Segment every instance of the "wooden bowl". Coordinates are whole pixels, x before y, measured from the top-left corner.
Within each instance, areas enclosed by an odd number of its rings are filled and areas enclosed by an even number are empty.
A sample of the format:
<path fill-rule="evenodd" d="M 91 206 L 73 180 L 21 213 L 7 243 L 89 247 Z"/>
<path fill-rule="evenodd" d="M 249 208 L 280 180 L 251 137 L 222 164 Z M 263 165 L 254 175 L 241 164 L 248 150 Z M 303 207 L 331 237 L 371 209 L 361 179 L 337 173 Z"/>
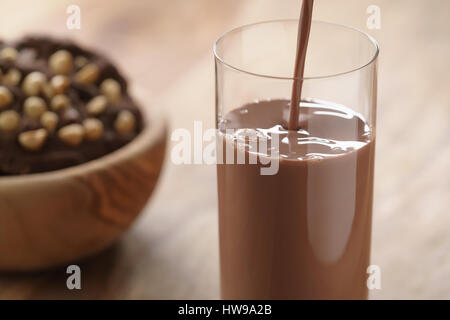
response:
<path fill-rule="evenodd" d="M 144 118 L 147 124 L 144 130 L 133 141 L 116 151 L 103 157 L 78 166 L 52 172 L 0 178 L 0 271 L 28 271 L 69 264 L 78 260 L 92 255 L 111 245 L 132 223 L 144 207 L 156 185 L 162 166 L 166 147 L 167 133 L 166 123 L 164 117 L 143 109 Z"/>

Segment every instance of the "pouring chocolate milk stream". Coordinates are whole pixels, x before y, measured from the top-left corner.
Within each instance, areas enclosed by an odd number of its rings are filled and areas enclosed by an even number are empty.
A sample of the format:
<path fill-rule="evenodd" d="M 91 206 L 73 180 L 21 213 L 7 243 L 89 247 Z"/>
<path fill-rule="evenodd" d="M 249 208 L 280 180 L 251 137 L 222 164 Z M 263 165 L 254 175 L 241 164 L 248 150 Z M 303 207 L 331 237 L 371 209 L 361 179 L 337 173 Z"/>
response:
<path fill-rule="evenodd" d="M 302 88 L 305 63 L 308 43 L 312 18 L 313 4 L 314 0 L 303 0 L 299 21 L 298 29 L 297 48 L 295 65 L 294 74 L 294 78 L 290 108 L 288 126 L 288 130 L 299 130 L 299 125 L 298 119 L 299 117 L 299 106 L 301 99 Z"/>

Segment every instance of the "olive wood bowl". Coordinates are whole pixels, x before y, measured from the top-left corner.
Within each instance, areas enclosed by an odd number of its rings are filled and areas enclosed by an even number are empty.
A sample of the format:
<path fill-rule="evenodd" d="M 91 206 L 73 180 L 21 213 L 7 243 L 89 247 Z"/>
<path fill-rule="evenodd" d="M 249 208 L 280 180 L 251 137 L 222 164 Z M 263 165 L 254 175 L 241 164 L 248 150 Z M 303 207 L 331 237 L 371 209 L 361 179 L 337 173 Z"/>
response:
<path fill-rule="evenodd" d="M 155 187 L 162 168 L 166 148 L 167 130 L 165 118 L 160 114 L 141 107 L 145 123 L 144 129 L 133 141 L 114 152 L 87 163 L 65 169 L 50 172 L 18 176 L 0 177 L 0 271 L 29 271 L 67 265 L 78 260 L 95 254 L 109 246 L 117 240 L 137 217 L 148 201 Z"/>

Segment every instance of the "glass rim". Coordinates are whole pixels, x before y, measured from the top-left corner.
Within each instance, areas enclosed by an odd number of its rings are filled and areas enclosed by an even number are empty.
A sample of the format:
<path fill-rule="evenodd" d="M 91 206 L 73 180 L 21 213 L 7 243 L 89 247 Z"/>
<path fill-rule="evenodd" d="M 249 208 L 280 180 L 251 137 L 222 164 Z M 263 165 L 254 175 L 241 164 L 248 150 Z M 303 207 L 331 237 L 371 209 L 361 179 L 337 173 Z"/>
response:
<path fill-rule="evenodd" d="M 332 78 L 352 73 L 365 68 L 377 60 L 379 53 L 379 46 L 375 38 L 365 32 L 353 27 L 348 26 L 341 24 L 317 20 L 313 20 L 312 23 L 317 23 L 329 25 L 342 28 L 359 33 L 361 35 L 367 39 L 375 47 L 375 53 L 368 61 L 362 65 L 343 72 L 320 76 L 312 76 L 299 78 L 282 76 L 278 76 L 256 73 L 234 66 L 226 61 L 223 57 L 220 56 L 217 50 L 218 44 L 229 35 L 253 26 L 272 23 L 289 22 L 298 22 L 298 19 L 276 19 L 274 20 L 266 20 L 239 26 L 225 32 L 215 41 L 213 48 L 214 55 L 217 60 L 227 67 L 236 71 L 257 77 L 263 78 L 283 80 L 308 80 Z"/>

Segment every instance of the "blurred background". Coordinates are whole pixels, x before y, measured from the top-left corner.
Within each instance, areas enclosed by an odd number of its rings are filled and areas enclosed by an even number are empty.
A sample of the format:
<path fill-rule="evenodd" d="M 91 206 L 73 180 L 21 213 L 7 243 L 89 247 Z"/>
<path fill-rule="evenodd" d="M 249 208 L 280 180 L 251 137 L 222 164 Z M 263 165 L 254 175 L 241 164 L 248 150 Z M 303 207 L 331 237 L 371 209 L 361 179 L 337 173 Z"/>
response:
<path fill-rule="evenodd" d="M 450 53 L 450 2 L 445 0 L 315 0 L 314 19 L 344 24 L 358 28 L 374 36 L 380 44 L 376 167 L 372 256 L 372 263 L 380 266 L 382 289 L 370 292 L 373 299 L 435 299 L 450 298 L 450 163 L 450 65 L 448 61 Z M 145 107 L 161 109 L 169 116 L 171 129 L 183 127 L 192 130 L 194 120 L 204 120 L 204 126 L 212 127 L 214 123 L 214 69 L 212 48 L 215 40 L 224 32 L 239 25 L 265 20 L 299 17 L 300 0 L 153 0 L 39 1 L 1 1 L 0 37 L 8 39 L 30 33 L 43 32 L 71 38 L 105 53 L 115 62 L 134 85 L 146 92 L 141 104 Z M 29 298 L 55 299 L 59 298 L 168 299 L 207 299 L 219 297 L 218 243 L 216 179 L 214 166 L 174 166 L 167 157 L 163 175 L 156 192 L 138 221 L 117 245 L 103 253 L 80 263 L 82 271 L 82 290 L 67 291 L 65 269 L 29 274 L 0 274 L 0 298 L 24 299 Z M 66 29 L 67 7 L 73 3 L 81 8 L 81 30 Z M 371 4 L 381 8 L 381 28 L 369 30 L 366 23 L 370 15 L 366 11 Z"/>

